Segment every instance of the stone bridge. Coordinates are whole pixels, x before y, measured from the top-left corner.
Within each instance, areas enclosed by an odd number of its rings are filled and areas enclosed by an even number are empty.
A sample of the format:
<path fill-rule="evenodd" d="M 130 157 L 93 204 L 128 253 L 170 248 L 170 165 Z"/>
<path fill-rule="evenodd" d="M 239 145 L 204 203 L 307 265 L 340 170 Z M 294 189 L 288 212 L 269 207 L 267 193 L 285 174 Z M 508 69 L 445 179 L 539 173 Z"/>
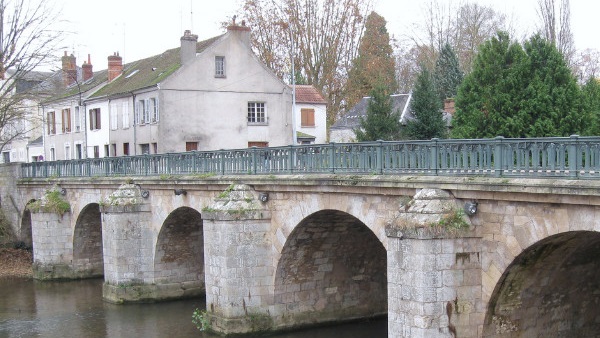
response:
<path fill-rule="evenodd" d="M 33 245 L 35 278 L 44 279 L 104 277 L 103 298 L 116 303 L 152 301 L 206 295 L 207 313 L 212 329 L 224 334 L 282 329 L 388 315 L 388 337 L 468 337 L 595 336 L 600 332 L 600 193 L 600 182 L 595 180 L 491 178 L 467 177 L 312 175 L 181 176 L 173 177 L 12 179 L 4 173 L 1 204 L 6 213 L 11 213 L 18 237 Z"/>

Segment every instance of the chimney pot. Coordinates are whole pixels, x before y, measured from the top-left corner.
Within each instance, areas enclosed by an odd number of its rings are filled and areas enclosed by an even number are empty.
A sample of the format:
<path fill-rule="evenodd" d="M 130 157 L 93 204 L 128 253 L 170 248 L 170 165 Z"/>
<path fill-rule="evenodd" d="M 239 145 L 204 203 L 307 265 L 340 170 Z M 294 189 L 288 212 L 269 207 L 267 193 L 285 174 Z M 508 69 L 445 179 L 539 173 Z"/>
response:
<path fill-rule="evenodd" d="M 190 30 L 185 30 L 183 35 L 180 39 L 181 46 L 180 51 L 181 64 L 184 65 L 188 63 L 194 59 L 196 55 L 198 36 L 194 34 L 192 34 Z"/>
<path fill-rule="evenodd" d="M 88 59 L 87 64 L 84 60 L 84 64 L 82 66 L 82 70 L 83 80 L 84 82 L 87 81 L 93 77 L 93 67 L 91 63 L 91 57 L 89 53 L 88 55 Z"/>
<path fill-rule="evenodd" d="M 114 52 L 113 55 L 108 56 L 108 81 L 110 82 L 122 74 L 123 68 L 122 59 L 119 55 L 118 52 Z"/>

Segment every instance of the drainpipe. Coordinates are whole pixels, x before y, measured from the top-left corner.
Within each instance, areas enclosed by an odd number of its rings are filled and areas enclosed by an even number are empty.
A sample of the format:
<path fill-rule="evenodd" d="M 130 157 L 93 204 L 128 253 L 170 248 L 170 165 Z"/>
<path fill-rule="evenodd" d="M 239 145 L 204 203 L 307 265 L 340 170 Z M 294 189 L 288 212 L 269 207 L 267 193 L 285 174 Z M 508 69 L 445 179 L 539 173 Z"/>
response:
<path fill-rule="evenodd" d="M 87 120 L 87 107 L 86 103 L 83 102 L 83 106 L 84 124 L 84 141 L 82 146 L 83 150 L 82 158 L 87 160 L 88 156 L 87 141 L 88 140 L 87 129 L 88 125 Z M 82 107 L 81 104 L 82 103 L 80 100 L 79 105 L 80 103 L 80 108 Z"/>
<path fill-rule="evenodd" d="M 45 106 L 43 105 L 41 105 L 42 115 L 42 144 L 43 158 L 45 162 L 47 160 L 45 144 L 46 137 L 46 123 L 45 110 Z"/>
<path fill-rule="evenodd" d="M 137 116 L 135 100 L 136 100 L 136 96 L 137 95 L 132 92 L 131 91 L 132 96 L 133 106 L 133 133 L 133 156 L 137 155 L 137 133 L 136 116 Z"/>

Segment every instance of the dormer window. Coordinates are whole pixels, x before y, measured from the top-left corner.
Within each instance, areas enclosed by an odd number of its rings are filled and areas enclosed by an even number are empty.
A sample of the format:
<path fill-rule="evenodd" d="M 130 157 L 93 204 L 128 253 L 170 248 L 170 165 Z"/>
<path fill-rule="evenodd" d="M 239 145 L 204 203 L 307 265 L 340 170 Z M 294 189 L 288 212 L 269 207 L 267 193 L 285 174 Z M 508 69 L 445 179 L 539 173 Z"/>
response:
<path fill-rule="evenodd" d="M 225 78 L 225 57 L 223 56 L 215 56 L 215 77 Z"/>

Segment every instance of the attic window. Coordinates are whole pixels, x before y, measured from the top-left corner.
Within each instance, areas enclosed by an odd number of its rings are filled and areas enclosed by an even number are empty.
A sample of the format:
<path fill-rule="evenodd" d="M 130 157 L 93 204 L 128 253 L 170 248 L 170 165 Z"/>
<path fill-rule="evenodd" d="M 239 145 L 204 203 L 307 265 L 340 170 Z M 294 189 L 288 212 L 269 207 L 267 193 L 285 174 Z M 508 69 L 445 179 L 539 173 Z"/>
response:
<path fill-rule="evenodd" d="M 126 76 L 126 78 L 129 78 L 136 74 L 138 71 L 139 73 L 139 69 L 134 70 L 132 73 L 131 73 Z"/>
<path fill-rule="evenodd" d="M 224 78 L 225 76 L 225 57 L 223 56 L 215 56 L 215 77 Z"/>

